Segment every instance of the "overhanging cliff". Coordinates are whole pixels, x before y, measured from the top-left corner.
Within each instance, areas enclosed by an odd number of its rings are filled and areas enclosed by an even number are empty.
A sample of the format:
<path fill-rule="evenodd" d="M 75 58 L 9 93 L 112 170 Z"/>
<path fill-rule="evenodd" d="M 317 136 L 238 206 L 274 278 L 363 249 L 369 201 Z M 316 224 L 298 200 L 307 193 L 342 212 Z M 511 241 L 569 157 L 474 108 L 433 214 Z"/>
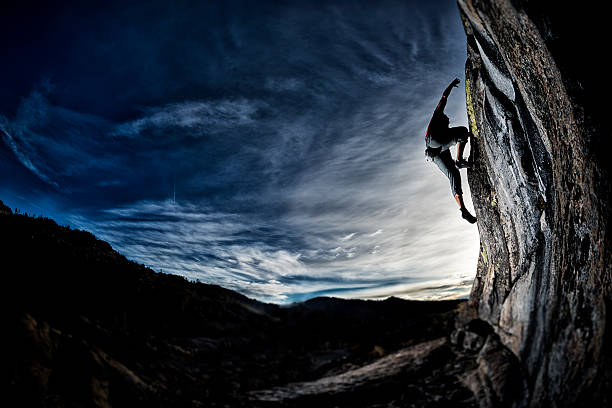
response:
<path fill-rule="evenodd" d="M 610 166 L 605 154 L 604 139 L 611 136 L 603 120 L 601 104 L 596 98 L 605 96 L 605 90 L 593 88 L 599 70 L 593 62 L 580 60 L 587 52 L 583 45 L 597 40 L 587 24 L 597 24 L 597 14 L 590 16 L 596 21 L 586 22 L 586 12 L 571 8 L 561 9 L 552 2 L 459 0 L 459 6 L 467 37 L 466 96 L 470 127 L 476 137 L 471 153 L 476 165 L 468 174 L 481 240 L 481 253 L 470 301 L 480 319 L 490 324 L 502 343 L 517 356 L 526 375 L 529 390 L 514 405 L 574 406 L 579 403 L 597 402 L 599 407 L 612 404 L 609 394 L 610 387 L 612 327 L 610 232 Z"/>

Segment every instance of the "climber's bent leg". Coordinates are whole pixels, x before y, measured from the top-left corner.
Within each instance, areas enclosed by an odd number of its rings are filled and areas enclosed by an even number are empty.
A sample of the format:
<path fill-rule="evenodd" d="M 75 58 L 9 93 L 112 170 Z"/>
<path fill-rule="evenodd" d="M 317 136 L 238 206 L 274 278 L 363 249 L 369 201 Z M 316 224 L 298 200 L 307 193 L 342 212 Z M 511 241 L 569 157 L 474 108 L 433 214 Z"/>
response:
<path fill-rule="evenodd" d="M 455 164 L 448 149 L 433 157 L 433 160 L 441 171 L 448 177 L 452 193 L 458 205 L 461 212 L 461 216 L 469 222 L 472 223 L 476 222 L 476 218 L 467 210 L 464 204 L 462 194 L 460 173 Z"/>
<path fill-rule="evenodd" d="M 442 172 L 446 175 L 449 180 L 450 185 L 453 196 L 457 194 L 462 194 L 461 183 L 461 179 L 459 171 L 456 167 L 449 150 L 445 150 L 440 153 L 433 158 L 434 162 Z"/>

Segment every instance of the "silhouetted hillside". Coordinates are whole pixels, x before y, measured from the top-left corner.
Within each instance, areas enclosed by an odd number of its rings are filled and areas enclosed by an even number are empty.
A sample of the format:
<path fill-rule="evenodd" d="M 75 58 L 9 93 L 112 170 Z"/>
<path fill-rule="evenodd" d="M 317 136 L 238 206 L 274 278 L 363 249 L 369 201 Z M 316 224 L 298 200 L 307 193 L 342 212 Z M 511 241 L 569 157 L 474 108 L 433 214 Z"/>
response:
<path fill-rule="evenodd" d="M 414 302 L 391 298 L 384 301 L 367 301 L 318 298 L 286 307 L 261 303 L 221 287 L 188 281 L 181 277 L 158 273 L 127 259 L 89 233 L 59 226 L 52 220 L 13 213 L 2 204 L 0 208 L 1 241 L 3 269 L 3 296 L 9 306 L 5 327 L 9 342 L 4 357 L 10 393 L 21 405 L 42 406 L 211 406 L 298 405 L 304 402 L 266 402 L 250 396 L 249 392 L 331 376 L 362 366 L 414 344 L 448 336 L 459 301 L 437 302 Z M 471 394 L 446 378 L 440 369 L 457 358 L 441 342 L 435 346 L 438 357 L 419 367 L 418 378 L 425 378 L 423 370 L 440 370 L 436 378 L 451 385 L 450 397 L 441 401 L 448 404 L 471 400 Z M 399 398 L 406 389 L 404 384 L 393 382 L 376 400 Z M 319 395 L 319 403 L 329 398 Z M 429 387 L 439 387 L 434 380 Z"/>

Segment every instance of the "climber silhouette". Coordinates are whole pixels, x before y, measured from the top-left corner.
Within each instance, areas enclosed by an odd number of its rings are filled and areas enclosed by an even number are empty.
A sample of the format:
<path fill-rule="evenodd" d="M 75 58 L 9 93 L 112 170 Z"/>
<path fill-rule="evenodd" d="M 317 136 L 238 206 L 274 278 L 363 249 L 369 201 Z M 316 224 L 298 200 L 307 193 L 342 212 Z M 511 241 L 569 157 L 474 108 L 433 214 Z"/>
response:
<path fill-rule="evenodd" d="M 473 136 L 466 127 L 449 127 L 449 119 L 443 112 L 446 105 L 447 99 L 453 87 L 456 87 L 460 81 L 456 78 L 444 91 L 439 103 L 434 112 L 426 132 L 426 156 L 433 161 L 444 174 L 448 177 L 453 195 L 459 207 L 462 218 L 473 224 L 477 219 L 466 208 L 463 201 L 463 193 L 461 187 L 461 178 L 459 168 L 470 168 L 472 164 L 463 159 L 463 151 L 468 140 Z M 456 160 L 453 160 L 449 149 L 456 144 L 457 148 L 457 153 Z"/>

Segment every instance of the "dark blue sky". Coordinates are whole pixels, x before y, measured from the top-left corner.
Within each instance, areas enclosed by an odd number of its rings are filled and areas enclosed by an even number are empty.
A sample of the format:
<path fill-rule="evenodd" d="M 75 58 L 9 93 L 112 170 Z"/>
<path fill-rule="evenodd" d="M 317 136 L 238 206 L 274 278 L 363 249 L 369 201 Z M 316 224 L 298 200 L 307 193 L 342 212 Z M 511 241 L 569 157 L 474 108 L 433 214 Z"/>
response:
<path fill-rule="evenodd" d="M 56 218 L 61 223 L 89 230 L 131 258 L 157 269 L 223 285 L 262 300 L 285 302 L 323 294 L 363 297 L 403 296 L 417 298 L 465 295 L 473 276 L 477 251 L 477 232 L 459 221 L 445 178 L 423 158 L 423 131 L 443 89 L 456 76 L 463 77 L 465 39 L 455 1 L 195 2 L 23 3 L 0 16 L 3 85 L 0 89 L 0 198 L 12 207 Z M 447 109 L 453 124 L 465 125 L 464 93 L 456 89 Z"/>

